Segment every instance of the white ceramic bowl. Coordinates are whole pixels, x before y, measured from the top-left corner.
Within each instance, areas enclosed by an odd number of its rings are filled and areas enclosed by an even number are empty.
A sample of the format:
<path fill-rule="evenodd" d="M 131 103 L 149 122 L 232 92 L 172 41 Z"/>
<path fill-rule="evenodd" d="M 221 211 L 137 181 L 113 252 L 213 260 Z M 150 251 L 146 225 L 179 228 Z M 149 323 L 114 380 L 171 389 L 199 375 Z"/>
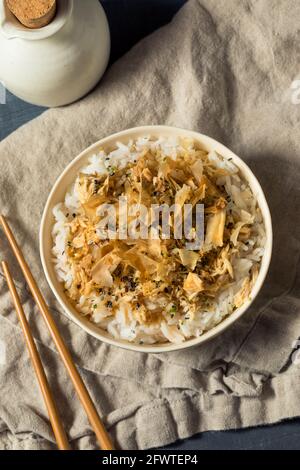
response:
<path fill-rule="evenodd" d="M 104 342 L 134 351 L 159 353 L 173 351 L 187 348 L 201 344 L 221 333 L 244 314 L 259 292 L 266 276 L 270 264 L 272 249 L 272 226 L 270 212 L 262 188 L 254 175 L 247 165 L 237 156 L 227 148 L 213 139 L 199 133 L 167 126 L 144 126 L 123 131 L 103 139 L 86 149 L 69 164 L 56 182 L 48 198 L 42 218 L 40 232 L 40 251 L 42 263 L 47 280 L 54 294 L 68 317 L 94 337 Z M 199 337 L 177 344 L 168 343 L 156 345 L 140 345 L 112 338 L 109 334 L 92 323 L 82 316 L 70 303 L 64 292 L 63 285 L 57 280 L 51 254 L 53 244 L 51 235 L 54 219 L 52 212 L 55 205 L 63 201 L 67 189 L 75 179 L 79 170 L 86 165 L 89 157 L 101 148 L 112 151 L 117 141 L 126 143 L 131 139 L 136 139 L 144 134 L 152 137 L 167 136 L 182 136 L 192 138 L 208 151 L 214 150 L 227 159 L 231 158 L 238 167 L 250 186 L 253 193 L 257 200 L 262 212 L 266 231 L 266 244 L 259 274 L 251 293 L 250 299 L 241 307 L 236 310 L 219 324 Z"/>

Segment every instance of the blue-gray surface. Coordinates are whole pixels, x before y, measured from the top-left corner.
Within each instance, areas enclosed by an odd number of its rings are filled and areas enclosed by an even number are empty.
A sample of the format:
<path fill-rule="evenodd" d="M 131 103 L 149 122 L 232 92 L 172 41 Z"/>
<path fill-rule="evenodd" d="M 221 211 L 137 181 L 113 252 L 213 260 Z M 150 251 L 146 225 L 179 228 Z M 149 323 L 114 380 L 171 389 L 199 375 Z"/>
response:
<path fill-rule="evenodd" d="M 101 0 L 106 11 L 110 25 L 112 37 L 112 46 L 111 63 L 128 50 L 139 40 L 170 20 L 179 8 L 184 4 L 186 0 Z M 300 420 L 294 420 L 270 426 L 236 431 L 212 432 L 207 432 L 169 447 L 171 449 L 212 449 L 300 449 Z M 0 105 L 0 141 L 14 130 L 43 112 L 43 108 L 30 105 L 7 93 L 6 105 Z"/>

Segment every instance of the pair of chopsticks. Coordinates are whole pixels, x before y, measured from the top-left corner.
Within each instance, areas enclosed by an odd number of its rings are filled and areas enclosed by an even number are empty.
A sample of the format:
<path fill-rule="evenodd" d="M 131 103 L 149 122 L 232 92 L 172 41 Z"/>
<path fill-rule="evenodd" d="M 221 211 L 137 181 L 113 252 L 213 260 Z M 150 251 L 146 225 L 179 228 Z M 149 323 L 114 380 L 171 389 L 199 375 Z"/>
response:
<path fill-rule="evenodd" d="M 58 351 L 73 383 L 74 387 L 85 410 L 101 448 L 104 450 L 113 450 L 113 444 L 100 418 L 82 379 L 62 338 L 43 297 L 10 228 L 4 216 L 0 216 L 0 223 L 26 280 L 35 301 L 43 317 Z M 25 337 L 27 345 L 44 399 L 48 412 L 54 435 L 60 450 L 70 450 L 70 446 L 60 417 L 40 358 L 23 309 L 11 275 L 8 266 L 6 262 L 2 262 L 2 266 L 8 285 Z"/>

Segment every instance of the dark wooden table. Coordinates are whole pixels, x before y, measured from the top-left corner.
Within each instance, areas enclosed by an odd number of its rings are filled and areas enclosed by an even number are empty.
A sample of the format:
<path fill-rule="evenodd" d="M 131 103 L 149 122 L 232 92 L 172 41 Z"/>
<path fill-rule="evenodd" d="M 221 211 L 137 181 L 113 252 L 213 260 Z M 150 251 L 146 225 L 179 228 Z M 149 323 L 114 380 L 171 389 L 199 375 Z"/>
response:
<path fill-rule="evenodd" d="M 110 25 L 112 40 L 112 47 L 111 62 L 113 62 L 127 51 L 138 41 L 159 27 L 170 21 L 172 17 L 187 0 L 102 0 Z M 265 427 L 242 430 L 219 432 L 207 432 L 171 446 L 170 449 L 199 449 L 203 450 L 226 449 L 300 449 L 300 419 Z M 7 92 L 6 105 L 0 105 L 0 140 L 25 123 L 42 113 L 44 109 L 25 103 Z"/>

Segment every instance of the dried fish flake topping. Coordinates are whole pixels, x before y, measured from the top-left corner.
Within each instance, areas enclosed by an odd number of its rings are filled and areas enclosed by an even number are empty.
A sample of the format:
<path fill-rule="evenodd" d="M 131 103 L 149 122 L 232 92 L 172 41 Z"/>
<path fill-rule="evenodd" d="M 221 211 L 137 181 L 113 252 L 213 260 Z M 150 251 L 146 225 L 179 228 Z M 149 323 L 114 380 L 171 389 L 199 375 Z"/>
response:
<path fill-rule="evenodd" d="M 92 157 L 89 166 L 79 173 L 72 192 L 67 194 L 64 207 L 56 208 L 56 224 L 53 233 L 55 244 L 53 251 L 58 275 L 65 285 L 65 292 L 80 311 L 109 331 L 131 341 L 178 342 L 198 335 L 211 328 L 247 300 L 258 273 L 264 242 L 264 230 L 260 210 L 248 185 L 233 162 L 224 159 L 215 152 L 205 152 L 195 142 L 185 139 L 173 143 L 162 139 L 155 141 L 146 138 L 127 144 L 120 144 L 108 155 L 102 150 L 98 158 Z M 143 204 L 151 221 L 152 205 L 177 204 L 177 210 L 169 218 L 170 238 L 165 240 L 157 228 L 156 239 L 119 238 L 124 217 L 119 205 L 119 197 L 127 197 L 128 207 Z M 175 239 L 173 235 L 180 212 L 186 203 L 194 206 L 199 203 L 204 205 L 205 221 L 205 233 L 204 244 L 200 250 L 187 250 L 185 238 Z M 116 215 L 116 226 L 110 228 L 110 238 L 100 238 L 99 224 L 102 219 L 98 210 L 101 205 L 109 203 L 114 207 Z M 129 214 L 128 224 L 134 223 L 134 216 Z M 129 325 L 133 325 L 129 333 L 123 333 Z M 62 231 L 64 235 L 64 246 L 62 251 Z M 224 297 L 227 305 L 221 304 Z M 239 263 L 243 259 L 248 263 Z"/>

